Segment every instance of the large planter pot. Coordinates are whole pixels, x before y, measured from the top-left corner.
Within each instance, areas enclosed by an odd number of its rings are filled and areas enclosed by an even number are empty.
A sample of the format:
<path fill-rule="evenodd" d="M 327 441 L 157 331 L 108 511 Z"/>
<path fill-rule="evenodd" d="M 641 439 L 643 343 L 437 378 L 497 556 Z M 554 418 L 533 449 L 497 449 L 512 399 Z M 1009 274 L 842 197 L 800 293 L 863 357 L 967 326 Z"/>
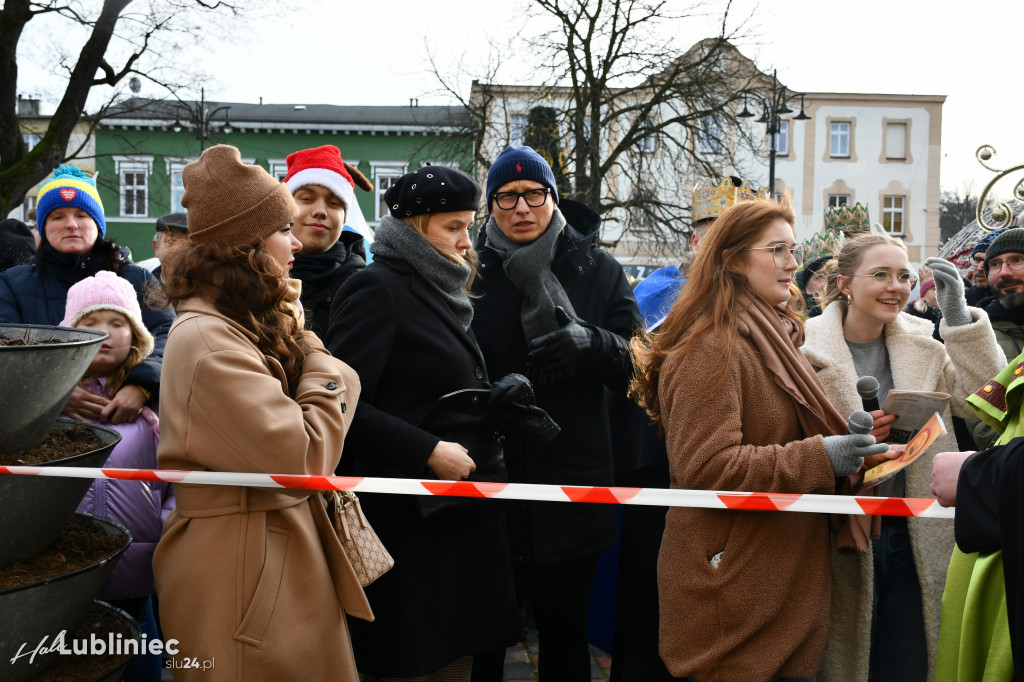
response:
<path fill-rule="evenodd" d="M 130 655 L 114 656 L 108 652 L 101 655 L 62 655 L 48 668 L 31 678 L 31 682 L 42 682 L 58 679 L 63 681 L 90 682 L 119 682 L 131 659 Z M 82 623 L 76 631 L 68 635 L 76 641 L 83 643 L 94 635 L 108 646 L 111 640 L 109 635 L 113 635 L 120 652 L 130 651 L 125 642 L 131 640 L 139 641 L 141 635 L 141 630 L 138 622 L 122 610 L 96 599 L 89 608 Z M 102 628 L 112 620 L 116 622 L 116 634 L 108 629 Z"/>
<path fill-rule="evenodd" d="M 0 475 L 0 568 L 13 562 L 30 558 L 45 550 L 57 537 L 83 498 L 93 479 L 12 475 Z M 50 428 L 67 428 L 75 425 L 88 427 L 104 443 L 100 448 L 79 455 L 33 466 L 56 466 L 99 467 L 104 464 L 115 446 L 120 442 L 121 436 L 117 431 L 95 424 L 61 419 L 49 423 Z"/>
<path fill-rule="evenodd" d="M 129 531 L 119 524 L 87 514 L 78 514 L 96 526 L 97 532 L 123 537 L 123 543 L 113 554 L 87 567 L 49 579 L 0 591 L 0 679 L 10 682 L 28 680 L 61 657 L 57 651 L 43 653 L 42 649 L 48 647 L 63 633 L 66 644 L 70 646 L 69 639 L 82 622 L 91 603 L 131 540 Z M 38 647 L 40 651 L 33 657 L 30 653 Z"/>
<path fill-rule="evenodd" d="M 0 412 L 3 416 L 3 425 L 0 429 L 0 453 L 16 452 L 37 446 L 42 440 L 94 358 L 107 334 L 99 331 L 49 326 L 0 324 L 0 339 L 24 339 L 33 345 L 0 345 Z M 35 343 L 41 341 L 59 341 L 59 343 Z"/>

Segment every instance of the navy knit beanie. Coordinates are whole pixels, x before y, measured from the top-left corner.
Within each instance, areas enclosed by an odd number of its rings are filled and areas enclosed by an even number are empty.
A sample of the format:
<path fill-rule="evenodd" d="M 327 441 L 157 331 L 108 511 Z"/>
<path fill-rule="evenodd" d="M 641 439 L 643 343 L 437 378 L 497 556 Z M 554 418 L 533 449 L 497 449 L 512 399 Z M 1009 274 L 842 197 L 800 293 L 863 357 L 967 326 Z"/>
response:
<path fill-rule="evenodd" d="M 986 252 L 994 240 L 1009 228 L 1000 228 L 985 235 L 975 246 L 972 251 L 972 256 L 977 253 L 981 252 L 982 253 Z"/>
<path fill-rule="evenodd" d="M 994 257 L 1001 254 L 1011 252 L 1024 254 L 1024 228 L 1014 228 L 1008 229 L 997 237 L 988 248 L 986 252 L 985 267 L 986 273 L 989 268 L 989 261 Z"/>
<path fill-rule="evenodd" d="M 486 187 L 486 195 L 489 213 L 492 196 L 499 188 L 508 183 L 517 180 L 532 180 L 540 183 L 551 189 L 555 204 L 559 202 L 554 174 L 548 162 L 539 154 L 529 146 L 509 146 L 498 155 L 488 172 Z"/>

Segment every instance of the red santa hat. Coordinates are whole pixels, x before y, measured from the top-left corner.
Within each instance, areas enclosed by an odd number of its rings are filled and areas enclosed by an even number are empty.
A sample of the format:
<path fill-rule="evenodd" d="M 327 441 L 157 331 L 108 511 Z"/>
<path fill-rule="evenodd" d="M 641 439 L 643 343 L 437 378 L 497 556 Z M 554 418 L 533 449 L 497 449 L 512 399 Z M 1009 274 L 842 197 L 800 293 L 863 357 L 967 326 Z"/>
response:
<path fill-rule="evenodd" d="M 287 171 L 284 181 L 289 191 L 293 194 L 304 186 L 313 185 L 324 187 L 337 196 L 344 202 L 346 209 L 345 225 L 362 235 L 368 244 L 373 242 L 373 233 L 368 226 L 362 214 L 353 190 L 357 184 L 362 189 L 372 192 L 373 186 L 363 174 L 342 159 L 339 149 L 331 144 L 319 147 L 298 151 L 286 156 Z"/>

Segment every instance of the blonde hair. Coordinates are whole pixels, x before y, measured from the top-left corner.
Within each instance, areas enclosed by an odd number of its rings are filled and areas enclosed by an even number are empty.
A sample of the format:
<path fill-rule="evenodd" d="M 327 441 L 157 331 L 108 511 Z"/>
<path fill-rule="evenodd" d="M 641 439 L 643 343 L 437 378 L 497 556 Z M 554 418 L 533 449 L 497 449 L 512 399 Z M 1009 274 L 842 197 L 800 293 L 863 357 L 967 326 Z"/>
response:
<path fill-rule="evenodd" d="M 903 241 L 886 234 L 871 232 L 857 235 L 846 241 L 837 257 L 831 259 L 822 267 L 826 277 L 826 285 L 817 299 L 823 311 L 831 302 L 840 301 L 846 306 L 846 296 L 839 290 L 838 276 L 851 277 L 860 266 L 867 251 L 877 245 L 890 245 L 898 247 L 907 255 L 907 249 Z"/>
<path fill-rule="evenodd" d="M 470 269 L 470 275 L 464 287 L 465 291 L 469 294 L 473 283 L 478 273 L 477 264 L 477 254 L 474 248 L 470 247 L 464 256 L 446 244 L 430 237 L 426 233 L 428 222 L 433 215 L 445 215 L 441 214 L 422 214 L 401 218 L 403 222 L 412 228 L 432 245 L 436 251 L 449 260 L 458 264 L 468 265 Z"/>

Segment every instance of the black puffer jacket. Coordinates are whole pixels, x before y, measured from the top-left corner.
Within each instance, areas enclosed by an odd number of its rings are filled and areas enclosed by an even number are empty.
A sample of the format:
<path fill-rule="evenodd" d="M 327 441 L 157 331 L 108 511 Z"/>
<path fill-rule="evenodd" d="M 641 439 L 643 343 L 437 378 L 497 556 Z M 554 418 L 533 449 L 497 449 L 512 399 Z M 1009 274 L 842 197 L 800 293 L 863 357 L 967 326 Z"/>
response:
<path fill-rule="evenodd" d="M 147 293 L 150 288 L 158 290 L 159 286 L 153 275 L 143 268 L 123 261 L 121 251 L 112 241 L 98 240 L 92 251 L 86 254 L 66 254 L 57 251 L 45 241 L 41 244 L 35 262 L 14 267 L 0 274 L 0 324 L 22 324 L 59 325 L 64 316 L 68 291 L 73 284 L 102 270 L 113 271 L 131 283 L 137 293 L 142 313 L 142 320 L 155 339 L 155 350 L 145 361 L 129 373 L 126 383 L 144 388 L 156 395 L 159 390 L 163 350 L 173 318 L 171 312 L 154 310 L 150 307 Z"/>
<path fill-rule="evenodd" d="M 595 245 L 601 218 L 584 204 L 563 199 L 558 206 L 568 223 L 558 245 L 552 268 L 578 315 L 594 333 L 597 346 L 596 356 L 570 378 L 534 385 L 537 402 L 561 427 L 560 435 L 544 446 L 522 446 L 511 438 L 506 442 L 505 455 L 511 479 L 517 482 L 590 486 L 615 484 L 604 387 L 624 395 L 631 372 L 629 338 L 640 325 L 640 313 L 620 263 Z M 521 502 L 512 523 L 513 552 L 521 559 L 540 566 L 597 553 L 614 544 L 616 537 L 616 512 L 614 506 L 601 504 Z M 487 245 L 484 231 L 476 244 L 480 255 L 480 277 L 474 282 L 474 319 L 472 325 L 492 378 L 514 372 L 527 374 L 527 343 L 520 319 L 524 297 L 504 273 L 500 256 Z"/>
<path fill-rule="evenodd" d="M 343 231 L 339 239 L 332 247 L 322 254 L 310 255 L 296 254 L 291 276 L 302 281 L 301 302 L 303 306 L 307 327 L 321 338 L 325 339 L 329 323 L 332 302 L 341 286 L 351 275 L 366 266 L 366 256 L 363 238 L 357 232 Z"/>

